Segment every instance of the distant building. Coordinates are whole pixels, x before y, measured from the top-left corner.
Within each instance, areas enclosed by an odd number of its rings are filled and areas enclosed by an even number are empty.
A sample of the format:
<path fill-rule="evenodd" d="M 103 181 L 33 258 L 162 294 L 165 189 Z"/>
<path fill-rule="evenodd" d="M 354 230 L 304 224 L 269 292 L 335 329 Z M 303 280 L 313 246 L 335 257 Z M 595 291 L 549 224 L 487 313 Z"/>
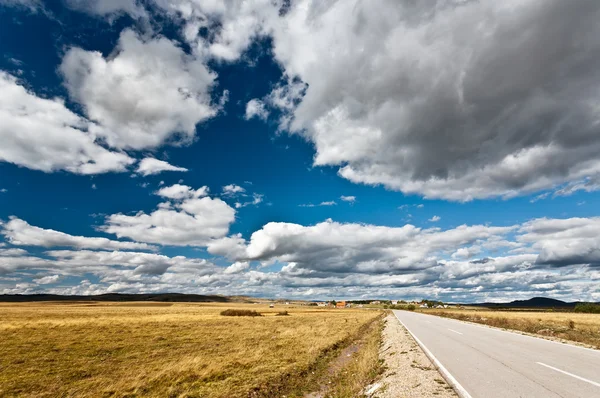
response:
<path fill-rule="evenodd" d="M 374 305 L 380 304 L 380 301 L 373 301 L 369 304 Z"/>
<path fill-rule="evenodd" d="M 344 301 L 338 301 L 336 304 L 336 308 L 346 308 L 346 302 Z"/>
<path fill-rule="evenodd" d="M 329 303 L 325 302 L 319 302 L 318 301 L 317 306 L 321 307 L 325 307 L 329 305 Z"/>
<path fill-rule="evenodd" d="M 393 305 L 397 305 L 398 304 L 398 300 L 392 300 L 391 303 Z"/>
<path fill-rule="evenodd" d="M 274 308 L 274 304 L 272 302 L 269 306 L 269 308 Z"/>

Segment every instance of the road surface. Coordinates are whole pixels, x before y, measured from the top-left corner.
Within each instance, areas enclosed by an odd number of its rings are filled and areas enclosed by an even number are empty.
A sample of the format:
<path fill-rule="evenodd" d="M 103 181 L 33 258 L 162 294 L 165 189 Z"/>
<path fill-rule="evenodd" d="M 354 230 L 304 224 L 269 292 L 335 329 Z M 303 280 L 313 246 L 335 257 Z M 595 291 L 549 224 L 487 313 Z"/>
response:
<path fill-rule="evenodd" d="M 395 315 L 409 331 L 430 357 L 435 357 L 434 361 L 446 379 L 455 386 L 461 396 L 477 398 L 513 397 L 542 398 L 571 397 L 600 397 L 600 351 L 560 343 L 440 317 L 406 311 L 394 311 Z"/>

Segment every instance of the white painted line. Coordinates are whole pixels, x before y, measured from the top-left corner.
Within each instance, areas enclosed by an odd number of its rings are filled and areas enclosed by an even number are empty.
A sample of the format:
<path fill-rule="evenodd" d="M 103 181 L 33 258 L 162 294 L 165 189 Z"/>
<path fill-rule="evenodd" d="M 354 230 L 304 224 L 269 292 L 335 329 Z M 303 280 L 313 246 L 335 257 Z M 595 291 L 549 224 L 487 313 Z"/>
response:
<path fill-rule="evenodd" d="M 448 330 L 449 330 L 460 335 L 464 334 L 463 333 L 456 331 L 452 329 L 448 328 Z"/>
<path fill-rule="evenodd" d="M 454 389 L 458 395 L 462 398 L 473 398 L 464 388 L 450 373 L 429 350 L 411 331 L 400 319 L 394 310 L 394 314 L 398 320 L 403 326 L 411 335 L 434 365 L 439 371 L 444 378 Z"/>
<path fill-rule="evenodd" d="M 562 373 L 577 379 L 588 383 L 593 385 L 597 387 L 600 387 L 600 383 L 595 382 L 590 380 L 576 375 L 565 371 L 546 364 L 539 362 L 535 362 L 538 364 L 551 369 L 558 372 Z"/>
<path fill-rule="evenodd" d="M 465 325 L 469 325 L 489 330 L 503 333 L 507 333 L 541 341 L 558 345 L 568 348 L 574 348 L 588 351 L 596 354 L 600 354 L 600 350 L 592 348 L 584 347 L 572 344 L 568 342 L 564 342 L 551 340 L 542 338 L 543 337 L 531 336 L 523 333 L 517 330 L 513 330 L 501 328 L 483 324 L 478 324 L 474 322 L 458 320 L 458 319 L 443 317 L 435 315 L 422 312 L 417 313 L 423 315 L 430 317 L 434 317 L 438 319 L 451 321 Z"/>

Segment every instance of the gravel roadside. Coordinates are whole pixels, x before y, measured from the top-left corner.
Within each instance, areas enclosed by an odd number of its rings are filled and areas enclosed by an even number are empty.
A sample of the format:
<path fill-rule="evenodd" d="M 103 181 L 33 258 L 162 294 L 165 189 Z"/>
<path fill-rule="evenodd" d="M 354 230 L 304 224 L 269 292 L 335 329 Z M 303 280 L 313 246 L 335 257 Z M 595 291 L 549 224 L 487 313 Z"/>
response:
<path fill-rule="evenodd" d="M 385 363 L 386 370 L 379 382 L 382 386 L 370 396 L 374 398 L 394 398 L 409 397 L 413 398 L 428 397 L 457 397 L 457 395 L 439 373 L 408 332 L 400 323 L 392 313 L 386 317 L 383 335 L 383 344 L 380 351 L 380 357 Z"/>

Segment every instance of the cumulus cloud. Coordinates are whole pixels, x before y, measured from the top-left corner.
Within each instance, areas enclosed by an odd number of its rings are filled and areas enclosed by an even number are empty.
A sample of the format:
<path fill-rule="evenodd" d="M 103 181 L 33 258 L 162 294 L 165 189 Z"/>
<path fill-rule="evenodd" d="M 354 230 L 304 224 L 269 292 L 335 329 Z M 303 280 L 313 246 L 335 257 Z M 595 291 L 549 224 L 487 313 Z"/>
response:
<path fill-rule="evenodd" d="M 153 175 L 158 174 L 165 171 L 187 172 L 188 169 L 181 167 L 174 166 L 164 161 L 153 158 L 148 157 L 141 160 L 136 171 L 144 176 Z"/>
<path fill-rule="evenodd" d="M 171 199 L 173 201 L 161 204 L 158 209 L 149 214 L 141 211 L 134 215 L 114 214 L 107 217 L 105 224 L 99 230 L 116 235 L 120 238 L 126 237 L 139 242 L 155 243 L 164 245 L 185 246 L 206 246 L 211 240 L 224 237 L 228 233 L 229 225 L 235 221 L 235 210 L 219 198 L 212 198 L 207 196 L 208 189 L 204 187 L 195 190 L 190 187 L 178 184 L 158 190 L 157 195 Z"/>
<path fill-rule="evenodd" d="M 223 186 L 222 191 L 224 196 L 232 196 L 246 192 L 246 190 L 242 187 L 238 185 L 234 184 L 228 184 L 230 185 Z"/>
<path fill-rule="evenodd" d="M 57 282 L 60 278 L 60 276 L 58 275 L 49 275 L 51 276 L 47 276 L 36 279 L 35 280 L 34 282 L 39 285 L 43 285 L 50 284 Z"/>
<path fill-rule="evenodd" d="M 268 119 L 269 112 L 266 108 L 264 102 L 258 99 L 252 99 L 246 104 L 245 119 L 249 120 L 255 117 L 264 120 Z"/>
<path fill-rule="evenodd" d="M 315 164 L 340 166 L 339 174 L 353 182 L 384 185 L 394 190 L 459 201 L 498 196 L 511 196 L 540 190 L 597 173 L 600 169 L 597 127 L 599 94 L 596 88 L 600 72 L 600 27 L 596 22 L 600 14 L 600 4 L 592 0 L 569 4 L 559 0 L 508 2 L 425 2 L 378 0 L 374 2 L 334 1 L 324 4 L 318 1 L 300 0 L 292 4 L 283 16 L 272 20 L 273 53 L 288 75 L 296 77 L 308 85 L 300 104 L 291 109 L 289 128 L 312 141 L 316 149 Z"/>
<path fill-rule="evenodd" d="M 253 193 L 252 196 L 252 200 L 244 202 L 236 202 L 235 205 L 236 208 L 241 208 L 252 205 L 256 206 L 263 202 L 264 198 L 264 194 Z"/>
<path fill-rule="evenodd" d="M 248 104 L 247 117 L 264 115 L 265 104 L 282 112 L 280 127 L 309 139 L 315 146 L 314 164 L 339 166 L 339 175 L 357 183 L 378 184 L 407 193 L 460 201 L 500 196 L 507 197 L 548 189 L 599 174 L 597 129 L 596 125 L 600 50 L 598 18 L 600 5 L 592 0 L 585 0 L 573 5 L 560 1 L 482 2 L 460 1 L 424 2 L 381 0 L 370 3 L 351 1 L 332 1 L 325 4 L 315 0 L 283 1 L 259 0 L 250 2 L 235 0 L 226 3 L 154 0 L 157 9 L 182 23 L 182 34 L 196 56 L 236 62 L 256 38 L 272 37 L 272 53 L 286 74 L 269 95 Z M 71 70 L 80 71 L 85 80 L 88 114 L 108 127 L 107 140 L 131 147 L 152 146 L 178 128 L 153 127 L 159 134 L 138 135 L 138 125 L 145 125 L 151 106 L 135 116 L 106 116 L 110 104 L 119 110 L 131 108 L 112 101 L 99 100 L 98 80 L 111 82 L 121 76 L 116 60 L 127 61 L 127 54 L 153 53 L 153 46 L 126 32 L 121 40 L 122 51 L 112 60 L 104 60 L 99 54 L 74 52 Z M 145 74 L 134 74 L 137 93 L 124 98 L 127 105 L 135 102 Z M 190 92 L 206 92 L 214 77 L 206 77 L 201 88 L 191 85 Z M 204 100 L 204 115 L 192 123 L 211 117 L 211 105 Z M 178 114 L 170 119 L 188 127 L 190 120 Z M 186 63 L 176 47 L 171 53 L 178 64 Z M 83 84 L 74 83 L 71 91 L 77 96 Z M 210 37 L 199 34 L 203 27 L 212 30 Z M 109 84 L 105 91 L 123 96 Z M 109 132 L 125 125 L 125 132 Z M 186 139 L 190 130 L 180 127 Z M 162 39 L 164 47 L 175 45 Z M 204 77 L 211 74 L 201 67 Z M 190 79 L 182 78 L 187 88 Z"/>
<path fill-rule="evenodd" d="M 432 222 L 436 222 L 442 219 L 440 218 L 442 217 L 435 215 L 428 220 L 428 221 Z"/>
<path fill-rule="evenodd" d="M 0 223 L 0 230 L 9 243 L 14 245 L 23 246 L 58 247 L 71 247 L 81 249 L 142 250 L 152 250 L 156 249 L 155 247 L 144 243 L 117 241 L 99 237 L 92 237 L 76 236 L 50 229 L 46 229 L 34 226 L 21 219 L 12 216 L 9 221 L 5 223 Z"/>
<path fill-rule="evenodd" d="M 235 274 L 240 273 L 248 269 L 249 269 L 249 263 L 247 262 L 235 262 L 224 270 L 225 275 L 226 274 Z"/>
<path fill-rule="evenodd" d="M 600 267 L 600 216 L 591 218 L 550 219 L 546 218 L 536 219 L 526 223 L 520 228 L 521 233 L 518 237 L 519 241 L 530 245 L 539 255 L 536 261 L 539 264 L 547 264 L 558 267 L 576 264 L 589 264 L 596 267 Z"/>
<path fill-rule="evenodd" d="M 296 267 L 305 269 L 331 272 L 392 273 L 429 268 L 437 264 L 434 255 L 456 250 L 456 247 L 508 233 L 513 228 L 507 227 L 461 226 L 451 230 L 441 231 L 437 229 L 422 230 L 412 225 L 397 228 L 358 224 L 341 224 L 330 220 L 311 226 L 304 226 L 296 224 L 271 222 L 252 234 L 251 238 L 246 250 L 246 258 L 254 260 L 277 260 L 283 262 L 294 263 Z"/>
<path fill-rule="evenodd" d="M 160 189 L 155 193 L 159 196 L 171 199 L 178 200 L 193 198 L 198 198 L 202 197 L 207 196 L 209 192 L 209 188 L 206 186 L 201 187 L 195 190 L 188 186 L 179 184 L 174 184 L 174 185 L 166 187 Z"/>
<path fill-rule="evenodd" d="M 343 201 L 348 202 L 352 204 L 357 201 L 355 196 L 345 196 L 343 195 L 339 198 Z"/>
<path fill-rule="evenodd" d="M 34 11 L 41 7 L 39 0 L 0 0 L 0 5 L 19 7 L 22 7 L 30 9 L 32 11 Z"/>
<path fill-rule="evenodd" d="M 159 146 L 166 142 L 182 144 L 191 142 L 194 138 L 196 125 L 216 115 L 219 106 L 212 104 L 210 94 L 216 75 L 208 69 L 202 61 L 186 53 L 174 42 L 162 37 L 145 40 L 128 28 L 121 33 L 117 48 L 112 56 L 106 58 L 100 53 L 72 47 L 64 57 L 60 69 L 65 79 L 65 84 L 71 96 L 82 105 L 88 117 L 102 127 L 95 133 L 113 147 L 139 150 Z"/>
<path fill-rule="evenodd" d="M 123 171 L 135 161 L 124 153 L 108 150 L 96 142 L 95 136 L 98 126 L 77 115 L 66 108 L 62 99 L 58 98 L 48 99 L 39 97 L 21 85 L 16 78 L 0 70 L 0 142 L 0 160 L 36 170 L 48 172 L 64 170 L 78 174 L 93 174 Z"/>
<path fill-rule="evenodd" d="M 0 293 L 49 292 L 68 294 L 95 294 L 109 292 L 149 292 L 172 291 L 218 294 L 244 294 L 275 297 L 300 297 L 310 288 L 312 298 L 369 298 L 375 288 L 381 297 L 414 298 L 435 298 L 448 301 L 498 301 L 542 295 L 571 300 L 597 300 L 600 296 L 600 270 L 592 264 L 568 263 L 569 252 L 562 252 L 578 242 L 585 242 L 588 248 L 598 248 L 600 244 L 595 240 L 598 219 L 538 219 L 513 227 L 463 226 L 447 230 L 436 228 L 420 229 L 410 225 L 395 228 L 360 224 L 342 224 L 329 221 L 311 226 L 286 223 L 270 223 L 254 233 L 247 243 L 240 234 L 212 240 L 207 247 L 210 254 L 229 256 L 233 262 L 227 267 L 217 266 L 207 260 L 140 252 L 72 250 L 52 250 L 44 253 L 43 259 L 16 248 L 0 248 Z M 58 281 L 47 286 L 25 280 L 18 270 L 37 270 L 53 279 L 53 275 L 79 277 L 91 274 L 99 276 L 95 284 L 83 279 L 77 286 L 61 286 Z M 549 262 L 543 253 L 546 247 L 552 247 L 561 257 L 561 262 Z M 264 265 L 283 264 L 280 270 L 260 271 Z M 259 269 L 251 269 L 250 260 L 261 262 Z M 499 248 L 505 249 L 497 255 L 489 254 Z M 520 248 L 531 252 L 509 253 Z"/>
<path fill-rule="evenodd" d="M 591 192 L 600 190 L 600 174 L 593 176 L 587 177 L 581 180 L 572 182 L 567 184 L 563 187 L 555 191 L 553 195 L 554 197 L 559 196 L 569 196 L 573 194 L 578 191 Z"/>
<path fill-rule="evenodd" d="M 146 10 L 134 0 L 66 0 L 66 4 L 71 8 L 88 13 L 102 16 L 126 13 L 135 18 L 146 17 L 147 15 Z"/>

